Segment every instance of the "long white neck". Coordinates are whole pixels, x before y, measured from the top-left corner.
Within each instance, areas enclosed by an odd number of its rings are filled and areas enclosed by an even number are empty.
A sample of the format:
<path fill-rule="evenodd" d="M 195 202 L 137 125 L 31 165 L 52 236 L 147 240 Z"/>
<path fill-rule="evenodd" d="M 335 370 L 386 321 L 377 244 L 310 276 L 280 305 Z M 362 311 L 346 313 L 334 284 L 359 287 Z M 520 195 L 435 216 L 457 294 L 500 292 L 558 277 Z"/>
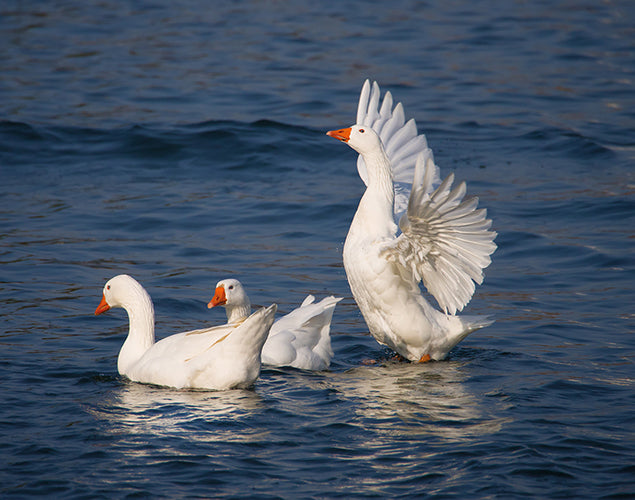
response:
<path fill-rule="evenodd" d="M 393 216 L 394 200 L 394 187 L 390 162 L 382 146 L 362 155 L 367 168 L 368 178 L 367 188 L 360 202 L 355 218 L 364 224 L 366 235 L 373 237 L 393 236 L 397 229 Z"/>
<path fill-rule="evenodd" d="M 144 289 L 141 287 L 129 290 L 129 294 L 122 303 L 122 307 L 126 310 L 129 318 L 129 333 L 120 351 L 118 359 L 118 370 L 120 374 L 124 375 L 128 374 L 131 368 L 155 342 L 154 327 L 154 314 L 153 305 L 150 297 Z"/>
<path fill-rule="evenodd" d="M 244 321 L 251 313 L 251 306 L 248 298 L 244 303 L 240 304 L 226 304 L 225 306 L 227 318 L 229 324 L 238 323 Z"/>

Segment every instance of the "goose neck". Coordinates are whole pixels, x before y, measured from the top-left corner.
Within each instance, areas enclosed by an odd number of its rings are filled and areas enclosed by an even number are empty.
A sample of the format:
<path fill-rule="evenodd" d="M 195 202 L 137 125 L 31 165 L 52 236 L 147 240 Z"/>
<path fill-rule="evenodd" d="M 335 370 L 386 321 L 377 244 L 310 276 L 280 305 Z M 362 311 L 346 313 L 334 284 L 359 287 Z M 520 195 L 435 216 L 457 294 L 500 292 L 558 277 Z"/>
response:
<path fill-rule="evenodd" d="M 368 175 L 368 189 L 383 194 L 387 201 L 392 204 L 394 201 L 393 180 L 390 162 L 383 148 L 379 148 L 363 155 L 364 161 L 366 163 Z"/>
<path fill-rule="evenodd" d="M 129 333 L 120 352 L 118 360 L 118 369 L 120 374 L 127 374 L 131 366 L 139 360 L 143 355 L 155 342 L 154 325 L 154 311 L 152 302 L 146 291 L 142 289 L 133 291 L 122 306 L 127 312 L 129 319 Z"/>
<path fill-rule="evenodd" d="M 364 155 L 364 160 L 367 166 L 368 180 L 367 188 L 360 202 L 357 214 L 359 224 L 364 225 L 367 236 L 375 238 L 394 235 L 396 229 L 393 212 L 394 206 L 394 187 L 389 160 L 382 149 L 371 154 Z"/>
<path fill-rule="evenodd" d="M 234 305 L 226 305 L 225 308 L 226 308 L 227 320 L 229 324 L 239 323 L 243 321 L 250 315 L 251 311 L 251 306 L 249 302 L 244 304 Z"/>

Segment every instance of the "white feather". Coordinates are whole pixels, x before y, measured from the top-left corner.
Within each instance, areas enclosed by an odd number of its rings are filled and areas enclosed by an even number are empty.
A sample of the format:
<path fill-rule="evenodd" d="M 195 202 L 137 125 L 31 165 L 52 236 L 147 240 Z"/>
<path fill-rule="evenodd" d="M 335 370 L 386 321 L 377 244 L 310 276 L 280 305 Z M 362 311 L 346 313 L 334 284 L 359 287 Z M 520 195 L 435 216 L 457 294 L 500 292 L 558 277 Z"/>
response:
<path fill-rule="evenodd" d="M 450 174 L 441 183 L 438 169 L 424 135 L 418 133 L 414 119 L 406 121 L 403 106 L 399 102 L 393 107 L 393 96 L 387 92 L 380 107 L 381 92 L 377 84 L 366 81 L 362 88 L 358 105 L 356 126 L 351 127 L 347 143 L 360 153 L 357 162 L 358 171 L 367 188 L 353 220 L 344 247 L 344 264 L 351 289 L 372 334 L 378 341 L 391 347 L 408 359 L 417 360 L 426 354 L 435 359 L 442 359 L 452 347 L 469 333 L 490 323 L 488 319 L 481 317 L 456 317 L 455 313 L 462 310 L 472 297 L 476 285 L 483 282 L 483 269 L 489 265 L 496 246 L 493 241 L 496 235 L 484 209 L 478 209 L 478 198 L 466 197 L 467 189 L 464 181 L 453 187 L 454 175 Z M 417 285 L 421 282 L 436 300 L 443 312 L 436 310 L 426 300 Z"/>

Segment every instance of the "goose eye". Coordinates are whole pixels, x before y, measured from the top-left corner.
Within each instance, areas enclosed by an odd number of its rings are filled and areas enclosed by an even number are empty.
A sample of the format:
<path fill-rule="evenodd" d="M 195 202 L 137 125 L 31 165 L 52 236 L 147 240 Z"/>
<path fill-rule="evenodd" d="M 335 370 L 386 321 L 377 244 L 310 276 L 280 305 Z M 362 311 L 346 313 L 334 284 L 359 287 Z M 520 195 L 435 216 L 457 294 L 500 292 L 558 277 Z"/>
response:
<path fill-rule="evenodd" d="M 227 288 L 230 290 L 232 290 L 234 287 L 235 286 L 231 285 Z"/>
<path fill-rule="evenodd" d="M 108 284 L 106 288 L 109 290 L 110 290 L 111 286 L 110 288 L 110 284 L 109 286 Z"/>
<path fill-rule="evenodd" d="M 359 132 L 363 134 L 365 131 L 364 129 L 359 129 Z"/>

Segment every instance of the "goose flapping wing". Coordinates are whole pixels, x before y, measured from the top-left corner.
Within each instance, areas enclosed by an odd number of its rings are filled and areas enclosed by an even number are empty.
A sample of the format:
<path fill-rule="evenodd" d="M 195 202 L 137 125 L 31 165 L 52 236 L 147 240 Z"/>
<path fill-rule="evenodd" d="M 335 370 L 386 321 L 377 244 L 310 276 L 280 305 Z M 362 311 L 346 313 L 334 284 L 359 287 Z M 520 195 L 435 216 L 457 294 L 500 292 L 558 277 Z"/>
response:
<path fill-rule="evenodd" d="M 407 207 L 415 166 L 418 156 L 422 153 L 431 158 L 432 154 L 424 134 L 418 134 L 415 119 L 406 120 L 403 106 L 398 102 L 393 108 L 393 99 L 390 92 L 386 92 L 380 106 L 381 92 L 378 83 L 366 80 L 363 85 L 358 104 L 356 123 L 372 128 L 379 136 L 390 161 L 394 185 L 395 197 L 394 213 L 396 223 Z M 361 155 L 359 155 L 357 163 L 358 172 L 364 183 L 368 184 L 367 168 Z M 435 165 L 433 185 L 438 185 L 440 179 L 438 169 Z"/>
<path fill-rule="evenodd" d="M 483 280 L 483 271 L 491 262 L 490 256 L 496 248 L 494 241 L 496 233 L 490 230 L 491 220 L 486 219 L 486 209 L 477 209 L 478 197 L 465 198 L 466 188 L 464 181 L 452 189 L 454 175 L 450 174 L 437 188 L 432 189 L 439 169 L 435 166 L 431 155 L 424 152 L 416 160 L 411 191 L 406 210 L 399 222 L 401 234 L 382 249 L 382 255 L 399 267 L 402 274 L 409 275 L 418 284 L 420 280 L 445 312 L 451 314 L 461 311 L 470 300 L 475 290 L 475 283 L 481 284 Z"/>

